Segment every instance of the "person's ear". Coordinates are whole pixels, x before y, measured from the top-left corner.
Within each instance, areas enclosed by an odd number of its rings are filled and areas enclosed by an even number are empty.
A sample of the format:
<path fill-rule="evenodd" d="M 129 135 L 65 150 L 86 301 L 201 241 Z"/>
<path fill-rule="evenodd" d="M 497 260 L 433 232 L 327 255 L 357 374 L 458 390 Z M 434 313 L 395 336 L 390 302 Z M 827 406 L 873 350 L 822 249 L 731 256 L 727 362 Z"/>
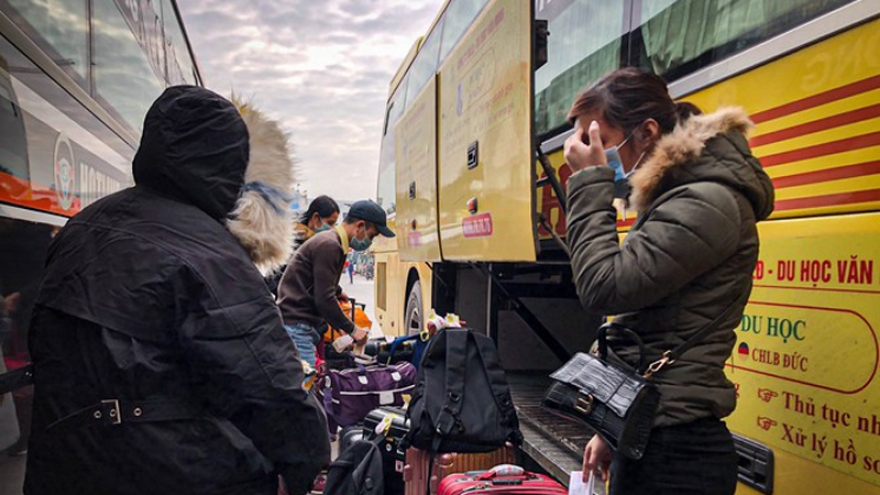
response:
<path fill-rule="evenodd" d="M 659 123 L 654 118 L 649 118 L 644 122 L 640 131 L 639 139 L 646 142 L 645 144 L 656 142 L 660 138 L 661 132 Z"/>

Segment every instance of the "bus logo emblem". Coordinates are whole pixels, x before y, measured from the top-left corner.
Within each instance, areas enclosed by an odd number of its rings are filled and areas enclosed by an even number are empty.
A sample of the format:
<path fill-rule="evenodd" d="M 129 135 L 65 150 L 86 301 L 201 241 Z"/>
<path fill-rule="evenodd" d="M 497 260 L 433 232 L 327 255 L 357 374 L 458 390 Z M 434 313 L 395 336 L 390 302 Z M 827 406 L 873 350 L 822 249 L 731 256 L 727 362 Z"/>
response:
<path fill-rule="evenodd" d="M 56 140 L 54 155 L 54 187 L 60 207 L 64 210 L 69 210 L 73 204 L 74 196 L 75 170 L 72 146 L 63 133 L 61 132 Z"/>

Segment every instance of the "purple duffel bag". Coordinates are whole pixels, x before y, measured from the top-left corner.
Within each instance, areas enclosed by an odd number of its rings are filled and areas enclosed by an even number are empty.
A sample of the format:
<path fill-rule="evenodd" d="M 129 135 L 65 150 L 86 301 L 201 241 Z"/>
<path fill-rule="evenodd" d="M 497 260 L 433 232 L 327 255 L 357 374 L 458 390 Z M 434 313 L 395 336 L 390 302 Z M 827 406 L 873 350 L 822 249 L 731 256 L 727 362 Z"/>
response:
<path fill-rule="evenodd" d="M 379 364 L 366 366 L 358 364 L 356 367 L 339 371 L 331 370 L 322 379 L 318 380 L 316 391 L 328 417 L 328 423 L 331 433 L 335 433 L 337 426 L 344 428 L 362 422 L 369 412 L 382 406 L 400 406 L 404 404 L 403 395 L 411 393 L 414 387 L 417 372 L 415 367 L 409 362 L 401 362 L 390 365 Z"/>

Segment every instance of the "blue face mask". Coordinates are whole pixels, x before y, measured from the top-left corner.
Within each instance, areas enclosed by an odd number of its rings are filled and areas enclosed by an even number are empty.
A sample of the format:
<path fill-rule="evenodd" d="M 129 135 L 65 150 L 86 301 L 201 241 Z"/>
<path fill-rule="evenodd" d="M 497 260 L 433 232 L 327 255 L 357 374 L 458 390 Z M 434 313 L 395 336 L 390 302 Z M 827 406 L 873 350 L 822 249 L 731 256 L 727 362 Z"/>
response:
<path fill-rule="evenodd" d="M 322 222 L 321 226 L 315 229 L 315 232 L 318 233 L 330 230 L 332 229 L 332 227 L 326 223 Z"/>
<path fill-rule="evenodd" d="M 635 131 L 629 135 L 619 144 L 611 148 L 605 150 L 605 154 L 609 168 L 610 166 L 615 172 L 614 182 L 624 181 L 635 172 L 648 150 L 643 151 L 637 161 L 629 172 L 625 172 L 619 153 L 619 149 L 625 145 L 633 135 Z"/>
<path fill-rule="evenodd" d="M 612 168 L 615 172 L 615 182 L 625 180 L 628 174 L 624 173 L 624 168 L 618 150 L 627 143 L 632 136 L 634 134 L 632 133 L 627 137 L 618 145 L 605 150 L 605 155 L 607 160 L 608 166 Z"/>

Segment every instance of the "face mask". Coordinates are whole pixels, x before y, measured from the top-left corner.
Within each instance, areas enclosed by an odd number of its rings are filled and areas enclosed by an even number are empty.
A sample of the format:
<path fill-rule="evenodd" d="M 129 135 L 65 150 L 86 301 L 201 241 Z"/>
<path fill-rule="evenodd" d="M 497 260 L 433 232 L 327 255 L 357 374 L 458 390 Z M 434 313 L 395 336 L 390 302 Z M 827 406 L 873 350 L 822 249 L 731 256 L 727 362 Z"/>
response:
<path fill-rule="evenodd" d="M 624 180 L 629 176 L 624 171 L 623 165 L 618 150 L 627 143 L 634 133 L 632 133 L 624 139 L 620 144 L 611 148 L 605 150 L 605 155 L 607 160 L 608 166 L 612 168 L 615 172 L 614 182 Z"/>
<path fill-rule="evenodd" d="M 368 237 L 362 240 L 356 238 L 349 240 L 350 247 L 356 251 L 360 252 L 368 250 L 371 245 L 372 241 L 373 240 Z"/>
<path fill-rule="evenodd" d="M 629 172 L 624 172 L 624 168 L 619 153 L 619 149 L 623 147 L 629 140 L 633 136 L 635 131 L 634 131 L 621 142 L 621 143 L 616 146 L 606 150 L 605 153 L 608 164 L 615 172 L 615 182 L 619 181 L 623 181 L 629 178 L 637 169 L 648 150 L 643 151 Z"/>
<path fill-rule="evenodd" d="M 359 239 L 356 237 L 350 240 L 349 243 L 350 247 L 356 251 L 362 252 L 367 250 L 371 246 L 372 240 L 367 234 L 364 239 Z"/>
<path fill-rule="evenodd" d="M 327 231 L 332 229 L 332 227 L 326 223 L 322 221 L 321 225 L 317 228 L 315 230 L 316 233 Z"/>

